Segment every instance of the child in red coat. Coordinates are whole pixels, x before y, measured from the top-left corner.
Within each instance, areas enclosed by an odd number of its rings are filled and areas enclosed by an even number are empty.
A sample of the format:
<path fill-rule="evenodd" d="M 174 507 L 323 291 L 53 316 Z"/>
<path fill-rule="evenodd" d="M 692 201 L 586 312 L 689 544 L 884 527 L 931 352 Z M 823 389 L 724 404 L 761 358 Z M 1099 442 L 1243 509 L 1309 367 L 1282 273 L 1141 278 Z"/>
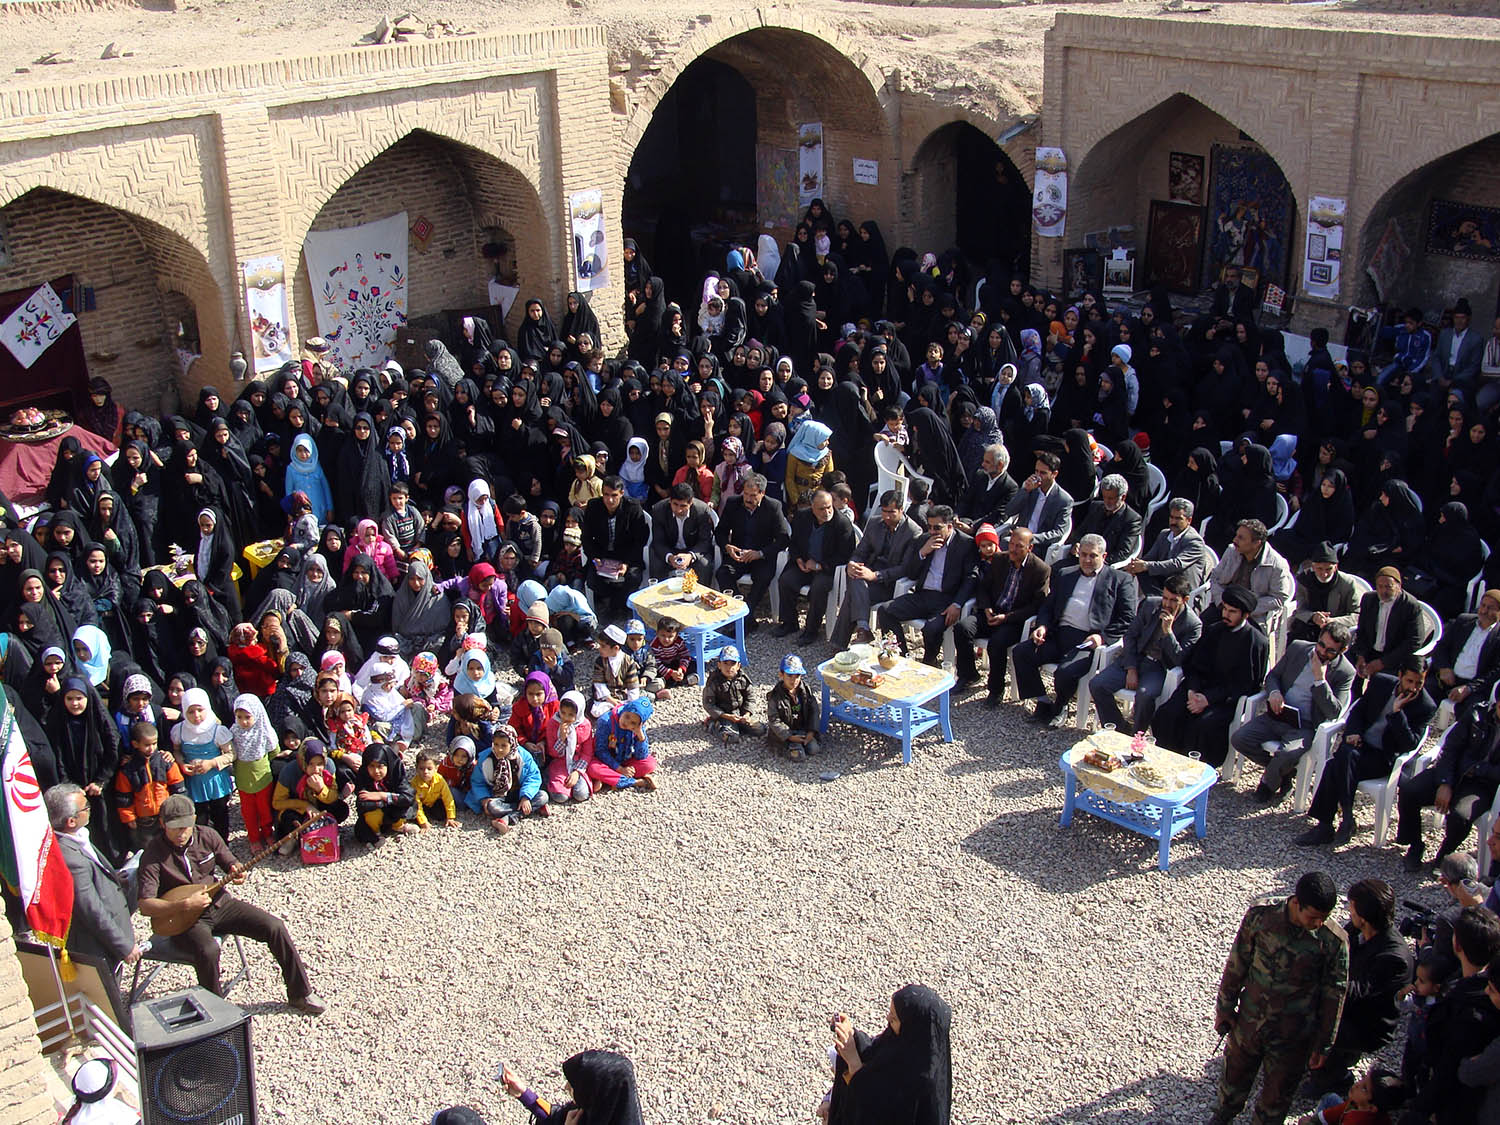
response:
<path fill-rule="evenodd" d="M 281 670 L 279 663 L 258 640 L 255 628 L 248 623 L 241 623 L 232 630 L 228 652 L 229 658 L 234 670 L 236 683 L 243 691 L 265 698 L 271 695 L 279 681 Z"/>

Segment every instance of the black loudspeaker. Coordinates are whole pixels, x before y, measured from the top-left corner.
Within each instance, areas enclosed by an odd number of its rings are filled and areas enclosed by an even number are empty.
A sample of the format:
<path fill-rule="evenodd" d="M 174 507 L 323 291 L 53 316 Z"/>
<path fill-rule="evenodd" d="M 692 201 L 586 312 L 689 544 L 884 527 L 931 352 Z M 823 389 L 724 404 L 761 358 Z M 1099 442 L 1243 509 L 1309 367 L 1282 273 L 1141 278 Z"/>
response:
<path fill-rule="evenodd" d="M 140 1099 L 143 1125 L 258 1125 L 249 1014 L 203 988 L 193 988 L 135 1005 L 132 1011 L 139 1072 Z"/>

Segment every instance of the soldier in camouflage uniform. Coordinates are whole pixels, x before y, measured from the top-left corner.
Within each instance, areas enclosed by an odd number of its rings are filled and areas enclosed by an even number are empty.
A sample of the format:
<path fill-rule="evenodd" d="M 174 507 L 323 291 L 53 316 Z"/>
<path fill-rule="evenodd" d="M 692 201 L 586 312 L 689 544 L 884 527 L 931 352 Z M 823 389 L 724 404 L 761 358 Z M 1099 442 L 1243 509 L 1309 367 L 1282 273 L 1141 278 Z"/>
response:
<path fill-rule="evenodd" d="M 1313 1053 L 1326 1055 L 1333 1045 L 1346 992 L 1349 950 L 1344 932 L 1326 919 L 1337 903 L 1337 888 L 1326 872 L 1308 872 L 1297 883 L 1295 893 L 1284 902 L 1252 906 L 1244 916 L 1223 973 L 1217 999 L 1215 1027 L 1227 1040 L 1218 1104 L 1209 1125 L 1228 1125 L 1244 1107 L 1258 1070 L 1264 1068 L 1263 1086 L 1253 1116 L 1254 1125 L 1281 1125 Z"/>

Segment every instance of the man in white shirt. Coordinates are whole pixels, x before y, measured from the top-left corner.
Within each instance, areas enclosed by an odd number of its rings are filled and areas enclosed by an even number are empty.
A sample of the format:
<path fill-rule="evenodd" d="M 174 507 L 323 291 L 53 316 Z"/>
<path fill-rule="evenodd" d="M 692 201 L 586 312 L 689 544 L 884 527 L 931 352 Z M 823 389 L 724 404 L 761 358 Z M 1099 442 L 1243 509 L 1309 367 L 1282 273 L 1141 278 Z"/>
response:
<path fill-rule="evenodd" d="M 1477 614 L 1463 614 L 1449 624 L 1432 655 L 1431 671 L 1438 683 L 1433 690 L 1441 699 L 1434 729 L 1445 729 L 1470 708 L 1486 697 L 1500 675 L 1500 629 L 1495 628 L 1500 621 L 1500 589 L 1486 591 L 1481 598 Z"/>

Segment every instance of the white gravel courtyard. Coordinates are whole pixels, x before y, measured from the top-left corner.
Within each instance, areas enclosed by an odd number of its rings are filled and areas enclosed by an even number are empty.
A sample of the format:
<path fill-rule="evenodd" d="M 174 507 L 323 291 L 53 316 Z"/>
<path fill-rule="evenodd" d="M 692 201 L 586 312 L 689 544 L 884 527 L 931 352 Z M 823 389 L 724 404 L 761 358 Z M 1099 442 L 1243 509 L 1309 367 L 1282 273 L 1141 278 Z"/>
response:
<path fill-rule="evenodd" d="M 503 1058 L 544 1095 L 562 1094 L 561 1059 L 588 1046 L 622 1050 L 634 1060 L 651 1124 L 808 1122 L 827 1084 L 828 1014 L 843 1008 L 872 1033 L 882 1024 L 891 992 L 913 980 L 933 986 L 953 1005 L 954 1122 L 1199 1122 L 1209 1114 L 1218 1074 L 1211 1008 L 1223 960 L 1244 907 L 1262 893 L 1284 893 L 1304 869 L 1323 865 L 1343 888 L 1371 874 L 1434 902 L 1433 889 L 1403 872 L 1395 846 L 1376 854 L 1367 802 L 1355 842 L 1334 855 L 1290 845 L 1307 821 L 1249 800 L 1256 774 L 1210 791 L 1208 839 L 1177 838 L 1170 874 L 1157 871 L 1155 843 L 1080 813 L 1069 830 L 1057 826 L 1064 793 L 1057 760 L 1077 731 L 1037 731 L 1015 706 L 984 710 L 982 689 L 955 697 L 953 745 L 932 732 L 919 738 L 911 767 L 901 767 L 898 744 L 835 724 L 822 756 L 794 764 L 751 741 L 729 749 L 704 740 L 696 691 L 688 688 L 659 708 L 648 732 L 662 764 L 659 792 L 605 794 L 499 837 L 478 817 L 372 850 L 349 843 L 339 864 L 321 869 L 273 856 L 238 892 L 286 918 L 330 1011 L 316 1021 L 287 1010 L 278 971 L 263 946 L 246 942 L 253 976 L 229 997 L 253 1011 L 260 1104 L 265 1121 L 418 1125 L 446 1104 L 471 1103 L 493 1123 L 527 1120 L 494 1079 Z M 761 700 L 783 648 L 764 631 L 750 637 L 750 669 Z M 152 994 L 190 983 L 190 972 L 169 966 Z M 804 651 L 809 667 L 829 650 Z"/>

